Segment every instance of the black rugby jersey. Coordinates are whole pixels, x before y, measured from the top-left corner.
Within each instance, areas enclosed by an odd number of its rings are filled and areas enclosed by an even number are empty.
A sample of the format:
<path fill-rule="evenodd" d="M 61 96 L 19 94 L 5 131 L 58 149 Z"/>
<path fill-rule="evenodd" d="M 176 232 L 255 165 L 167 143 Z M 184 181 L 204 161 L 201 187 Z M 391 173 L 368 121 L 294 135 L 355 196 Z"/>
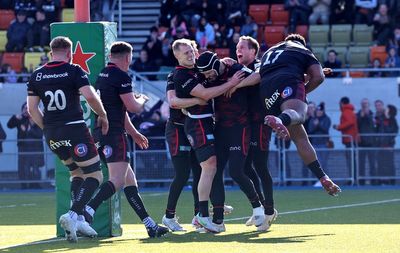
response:
<path fill-rule="evenodd" d="M 256 86 L 249 86 L 248 89 L 248 100 L 249 116 L 250 122 L 255 123 L 263 123 L 266 112 L 262 103 L 259 90 L 260 89 L 259 85 L 254 85 Z M 257 59 L 256 59 L 251 63 L 247 66 L 247 67 L 253 71 L 256 71 L 260 66 L 261 62 Z"/>
<path fill-rule="evenodd" d="M 132 85 L 132 80 L 130 76 L 124 71 L 119 68 L 113 63 L 109 63 L 100 73 L 96 81 L 96 88 L 101 98 L 104 108 L 107 113 L 107 117 L 109 122 L 109 133 L 121 133 L 125 131 L 124 123 L 126 112 L 126 108 L 120 96 L 120 95 L 128 93 L 133 92 Z"/>
<path fill-rule="evenodd" d="M 266 51 L 262 58 L 261 62 L 260 73 L 262 79 L 267 78 L 273 78 L 283 75 L 287 77 L 293 77 L 297 79 L 304 80 L 304 74 L 307 71 L 308 67 L 314 64 L 320 64 L 316 58 L 311 51 L 299 43 L 290 41 L 282 42 Z"/>
<path fill-rule="evenodd" d="M 176 109 L 169 107 L 170 117 L 169 115 L 169 120 L 175 123 L 185 124 L 184 123 L 185 119 L 185 115 L 182 113 L 181 109 Z M 166 92 L 170 91 L 171 90 L 175 90 L 173 79 L 174 73 L 174 71 L 171 71 L 167 77 L 167 81 Z"/>
<path fill-rule="evenodd" d="M 44 107 L 44 127 L 55 127 L 64 125 L 71 123 L 83 121 L 83 113 L 80 102 L 80 94 L 79 89 L 82 87 L 90 84 L 87 76 L 80 66 L 60 61 L 56 61 L 48 63 L 34 71 L 27 84 L 28 95 L 33 96 L 39 96 L 43 103 Z"/>
<path fill-rule="evenodd" d="M 214 104 L 216 120 L 217 123 L 222 126 L 228 127 L 232 126 L 236 124 L 248 124 L 248 88 L 239 88 L 233 93 L 231 98 L 228 98 L 223 95 L 214 98 Z M 253 71 L 246 67 L 241 64 L 236 63 L 231 66 L 226 66 L 225 72 L 215 81 L 213 85 L 220 85 L 224 83 L 237 72 L 241 70 L 245 71 L 245 77 L 249 76 Z"/>
<path fill-rule="evenodd" d="M 182 66 L 177 66 L 175 70 L 174 69 L 173 81 L 177 97 L 182 98 L 191 98 L 195 97 L 190 94 L 194 87 L 200 84 L 206 85 L 205 77 L 195 68 L 190 69 Z M 207 105 L 196 105 L 186 108 L 189 113 L 194 115 L 207 114 L 212 114 L 213 112 L 211 101 L 209 101 Z"/>

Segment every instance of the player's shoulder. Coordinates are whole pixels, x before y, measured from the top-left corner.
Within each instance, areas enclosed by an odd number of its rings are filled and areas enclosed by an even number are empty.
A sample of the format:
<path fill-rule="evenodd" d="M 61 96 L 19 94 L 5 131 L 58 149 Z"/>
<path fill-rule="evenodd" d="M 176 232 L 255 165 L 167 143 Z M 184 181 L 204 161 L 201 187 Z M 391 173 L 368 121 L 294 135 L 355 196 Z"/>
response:
<path fill-rule="evenodd" d="M 237 72 L 238 71 L 243 71 L 249 74 L 253 72 L 253 70 L 241 64 L 237 63 L 236 63 L 232 65 L 229 70 L 229 74 L 228 75 L 230 76 Z"/>
<path fill-rule="evenodd" d="M 187 68 L 178 66 L 178 68 L 177 66 L 173 72 L 173 80 L 177 80 L 177 81 L 189 78 L 197 78 L 199 74 L 200 74 L 196 68 Z"/>

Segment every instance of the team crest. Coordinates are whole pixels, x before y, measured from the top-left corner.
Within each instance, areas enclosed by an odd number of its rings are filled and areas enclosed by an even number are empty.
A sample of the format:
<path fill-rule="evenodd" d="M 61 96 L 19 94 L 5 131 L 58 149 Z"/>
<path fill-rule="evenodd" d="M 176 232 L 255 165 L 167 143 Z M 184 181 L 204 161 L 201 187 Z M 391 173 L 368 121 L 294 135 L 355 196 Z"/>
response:
<path fill-rule="evenodd" d="M 76 145 L 74 149 L 74 153 L 79 157 L 84 157 L 88 152 L 88 148 L 86 144 L 81 143 L 81 144 Z"/>

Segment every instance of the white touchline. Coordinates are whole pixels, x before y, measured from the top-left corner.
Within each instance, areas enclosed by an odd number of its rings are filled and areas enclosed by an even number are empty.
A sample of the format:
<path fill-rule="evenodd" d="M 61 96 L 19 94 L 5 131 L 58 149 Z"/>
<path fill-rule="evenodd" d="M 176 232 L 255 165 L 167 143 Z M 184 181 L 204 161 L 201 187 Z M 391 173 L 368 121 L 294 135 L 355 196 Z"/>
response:
<path fill-rule="evenodd" d="M 396 202 L 400 201 L 400 199 L 392 199 L 388 200 L 384 200 L 380 201 L 368 202 L 359 203 L 343 205 L 333 206 L 324 207 L 307 209 L 290 211 L 279 213 L 279 215 L 295 214 L 309 212 L 326 210 L 335 209 L 346 208 L 362 206 L 373 205 Z M 244 220 L 250 218 L 249 216 L 247 217 L 242 217 L 236 218 L 226 219 L 223 221 L 230 222 L 228 221 Z"/>
<path fill-rule="evenodd" d="M 23 204 L 15 205 L 17 204 L 9 205 L 0 206 L 0 210 L 2 208 L 14 208 L 20 206 L 24 207 L 31 206 L 36 206 L 36 203 L 26 203 L 28 204 Z"/>

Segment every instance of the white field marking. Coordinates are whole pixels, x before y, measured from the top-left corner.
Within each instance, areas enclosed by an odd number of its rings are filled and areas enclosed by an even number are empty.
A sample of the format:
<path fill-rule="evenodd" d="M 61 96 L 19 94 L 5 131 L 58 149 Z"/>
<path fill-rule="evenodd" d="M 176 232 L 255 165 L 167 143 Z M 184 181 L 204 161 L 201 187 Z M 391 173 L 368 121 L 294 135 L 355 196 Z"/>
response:
<path fill-rule="evenodd" d="M 9 249 L 18 247 L 23 246 L 37 245 L 47 243 L 49 243 L 61 241 L 66 241 L 66 239 L 64 238 L 54 238 L 50 239 L 41 241 L 34 242 L 22 244 L 18 244 L 6 246 L 0 247 L 0 250 Z"/>
<path fill-rule="evenodd" d="M 14 208 L 19 206 L 26 207 L 31 206 L 35 206 L 38 204 L 34 203 L 25 203 L 27 204 L 14 205 L 16 204 L 12 205 L 8 205 L 0 206 L 0 210 L 2 208 Z"/>
<path fill-rule="evenodd" d="M 160 196 L 167 195 L 170 193 L 168 192 L 163 192 L 161 193 L 151 193 L 147 194 L 145 193 L 141 193 L 141 195 L 146 196 Z"/>
<path fill-rule="evenodd" d="M 307 209 L 290 211 L 279 213 L 279 215 L 283 215 L 294 214 L 310 212 L 334 209 L 347 208 L 363 206 L 374 205 L 387 203 L 396 202 L 400 201 L 400 199 L 391 199 L 387 200 L 377 201 L 372 202 L 368 202 L 351 204 L 334 206 L 315 208 Z M 250 216 L 246 216 L 248 217 L 243 217 L 227 219 L 223 220 L 228 222 L 230 221 L 243 220 L 250 218 Z"/>

